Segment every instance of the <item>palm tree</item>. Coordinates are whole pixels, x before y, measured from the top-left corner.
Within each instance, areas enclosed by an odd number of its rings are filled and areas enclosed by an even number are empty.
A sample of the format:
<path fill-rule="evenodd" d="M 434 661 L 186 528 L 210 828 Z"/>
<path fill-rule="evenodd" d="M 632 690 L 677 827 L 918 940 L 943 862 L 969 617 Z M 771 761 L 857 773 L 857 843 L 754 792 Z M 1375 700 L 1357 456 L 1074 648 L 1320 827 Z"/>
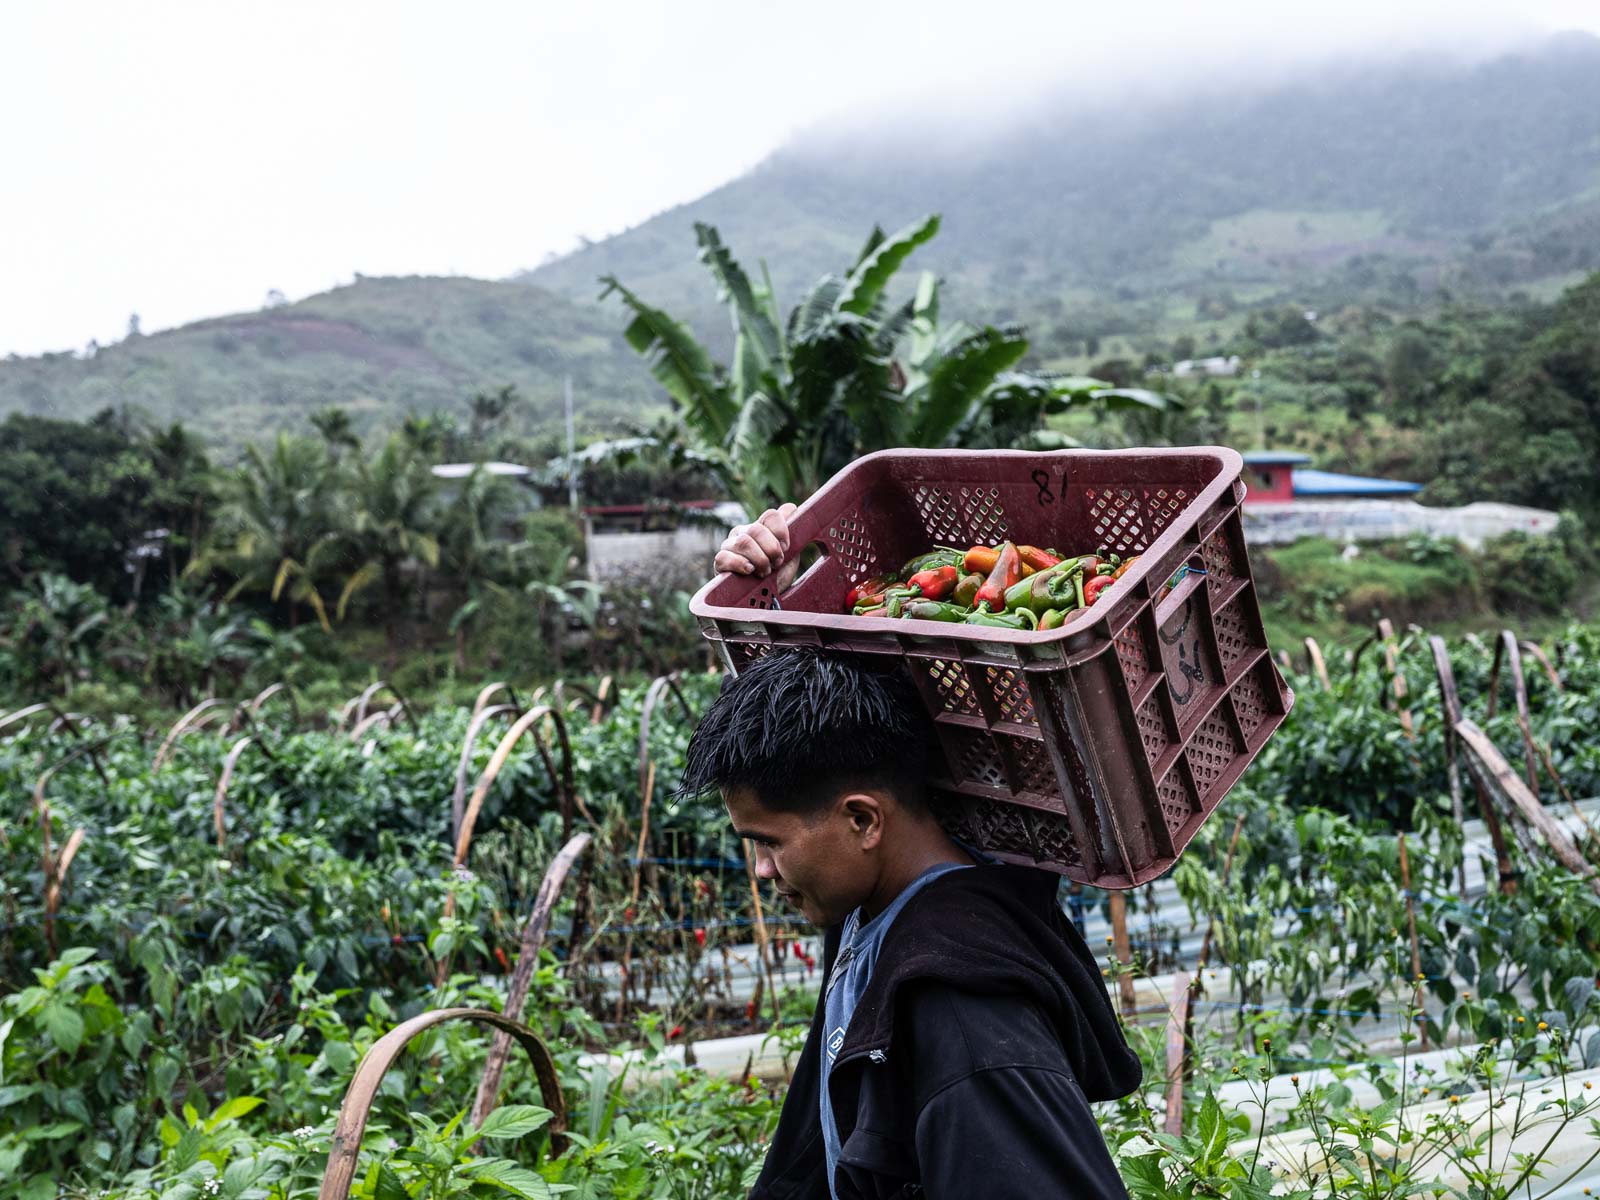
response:
<path fill-rule="evenodd" d="M 345 450 L 359 449 L 360 441 L 355 432 L 349 411 L 336 406 L 328 406 L 313 413 L 310 417 L 311 424 L 327 445 L 332 459 L 337 462 Z"/>
<path fill-rule="evenodd" d="M 634 316 L 623 336 L 643 356 L 677 408 L 669 437 L 695 450 L 751 512 L 783 500 L 802 500 L 859 454 L 886 447 L 1015 444 L 1039 430 L 1045 414 L 1088 401 L 1164 408 L 1168 401 L 1150 392 L 1109 388 L 1098 379 L 1055 379 L 1014 370 L 1029 348 L 1020 330 L 939 324 L 938 280 L 924 272 L 913 297 L 891 310 L 886 291 L 907 256 L 938 233 L 939 217 L 930 216 L 889 237 L 875 228 L 854 264 L 843 276 L 825 275 L 783 322 L 766 271 L 757 285 L 730 255 L 713 226 L 696 224 L 701 260 L 710 268 L 730 313 L 736 337 L 732 366 L 717 364 L 684 323 L 645 302 L 613 276 L 605 276 L 602 297 L 616 293 Z"/>
<path fill-rule="evenodd" d="M 512 485 L 502 478 L 491 475 L 480 468 L 474 468 L 439 515 L 439 561 L 441 572 L 461 590 L 465 597 L 451 619 L 450 628 L 455 638 L 456 670 L 465 672 L 467 628 L 483 607 L 486 589 L 510 581 L 516 570 L 515 555 L 520 546 L 496 538 L 496 529 L 510 515 L 515 495 Z"/>
<path fill-rule="evenodd" d="M 439 485 L 417 443 L 402 433 L 392 434 L 372 458 L 358 461 L 340 538 L 359 565 L 348 578 L 337 607 L 341 621 L 352 596 L 375 583 L 380 586 L 390 667 L 398 661 L 400 616 L 405 594 L 405 567 L 417 561 L 432 569 L 438 565 L 437 515 L 433 507 Z"/>
<path fill-rule="evenodd" d="M 230 601 L 248 589 L 268 592 L 273 602 L 284 602 L 291 630 L 298 624 L 298 605 L 309 604 L 325 630 L 332 629 L 317 581 L 326 579 L 338 551 L 333 518 L 337 476 L 325 446 L 313 439 L 279 434 L 266 454 L 254 445 L 247 448 L 243 464 L 219 480 L 220 502 L 213 531 L 205 549 L 190 562 L 188 573 L 224 572 L 235 580 L 224 598 Z"/>

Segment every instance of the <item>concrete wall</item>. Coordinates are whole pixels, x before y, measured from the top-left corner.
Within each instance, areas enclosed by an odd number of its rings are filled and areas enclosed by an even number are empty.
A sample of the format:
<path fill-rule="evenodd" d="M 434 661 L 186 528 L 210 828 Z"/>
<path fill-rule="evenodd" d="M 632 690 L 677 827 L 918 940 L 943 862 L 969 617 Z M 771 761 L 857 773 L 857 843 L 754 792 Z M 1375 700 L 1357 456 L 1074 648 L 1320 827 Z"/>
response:
<path fill-rule="evenodd" d="M 1262 544 L 1282 544 L 1313 535 L 1341 541 L 1398 539 L 1420 533 L 1457 540 L 1475 550 L 1486 540 L 1515 530 L 1541 536 L 1553 532 L 1558 522 L 1558 513 L 1504 504 L 1481 502 L 1457 508 L 1430 508 L 1410 500 L 1295 501 L 1290 504 L 1244 505 L 1243 522 L 1247 542 Z"/>
<path fill-rule="evenodd" d="M 588 539 L 588 570 L 590 578 L 600 583 L 654 580 L 664 575 L 674 580 L 696 579 L 702 582 L 711 577 L 713 557 L 729 529 L 719 526 L 683 526 L 671 531 L 655 532 L 596 532 Z"/>

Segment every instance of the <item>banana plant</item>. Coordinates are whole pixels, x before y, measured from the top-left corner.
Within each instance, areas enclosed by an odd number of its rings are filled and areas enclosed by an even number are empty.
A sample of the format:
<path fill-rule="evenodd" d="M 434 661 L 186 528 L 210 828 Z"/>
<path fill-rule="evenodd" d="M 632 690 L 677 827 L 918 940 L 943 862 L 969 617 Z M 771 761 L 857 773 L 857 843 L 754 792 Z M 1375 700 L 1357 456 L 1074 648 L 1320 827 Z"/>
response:
<path fill-rule="evenodd" d="M 616 294 L 633 317 L 623 336 L 641 354 L 675 406 L 668 428 L 628 440 L 624 455 L 674 443 L 697 454 L 751 512 L 783 500 L 802 500 L 859 454 L 890 447 L 1003 446 L 1025 444 L 1047 415 L 1083 403 L 1164 408 L 1173 402 L 1159 395 L 1081 378 L 1059 379 L 1017 369 L 1029 347 L 1021 330 L 939 322 L 939 280 L 924 271 L 911 297 L 892 307 L 887 297 L 894 277 L 911 254 L 938 234 L 940 218 L 933 214 L 889 236 L 875 228 L 849 271 L 820 278 L 784 321 L 764 265 L 759 283 L 745 273 L 711 225 L 696 224 L 699 257 L 714 277 L 736 335 L 731 365 L 717 363 L 684 322 L 649 304 L 613 276 L 604 277 L 602 298 Z"/>

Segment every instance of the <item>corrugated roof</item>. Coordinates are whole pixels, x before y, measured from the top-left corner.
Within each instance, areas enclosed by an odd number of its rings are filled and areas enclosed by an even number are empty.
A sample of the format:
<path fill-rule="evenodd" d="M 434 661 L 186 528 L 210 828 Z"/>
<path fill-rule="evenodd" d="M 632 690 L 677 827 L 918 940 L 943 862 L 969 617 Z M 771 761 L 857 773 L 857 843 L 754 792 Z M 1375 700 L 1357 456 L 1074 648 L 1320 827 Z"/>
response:
<path fill-rule="evenodd" d="M 1296 469 L 1293 473 L 1293 492 L 1297 496 L 1382 495 L 1413 494 L 1422 490 L 1422 485 L 1410 482 L 1342 474 L 1310 469 Z"/>
<path fill-rule="evenodd" d="M 1299 452 L 1287 451 L 1256 450 L 1243 452 L 1242 457 L 1246 466 L 1291 465 L 1304 464 L 1312 461 L 1311 456 Z"/>
<path fill-rule="evenodd" d="M 493 476 L 524 477 L 531 474 L 531 469 L 525 465 L 496 461 L 483 462 L 453 463 L 434 465 L 430 470 L 435 477 L 446 479 L 464 479 L 475 470 L 481 468 L 485 474 Z"/>

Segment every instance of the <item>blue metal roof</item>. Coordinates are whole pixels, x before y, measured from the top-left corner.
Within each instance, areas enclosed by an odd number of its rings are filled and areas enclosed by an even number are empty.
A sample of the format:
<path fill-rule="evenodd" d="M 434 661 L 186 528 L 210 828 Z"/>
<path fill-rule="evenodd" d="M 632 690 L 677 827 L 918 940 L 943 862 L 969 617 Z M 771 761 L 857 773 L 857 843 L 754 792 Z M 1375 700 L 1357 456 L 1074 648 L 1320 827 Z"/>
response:
<path fill-rule="evenodd" d="M 1254 450 L 1241 453 L 1244 463 L 1249 466 L 1296 465 L 1312 462 L 1311 455 L 1290 451 Z"/>
<path fill-rule="evenodd" d="M 1335 473 L 1309 469 L 1296 469 L 1293 473 L 1293 491 L 1296 496 L 1342 496 L 1410 495 L 1422 491 L 1422 485 L 1416 483 Z"/>

